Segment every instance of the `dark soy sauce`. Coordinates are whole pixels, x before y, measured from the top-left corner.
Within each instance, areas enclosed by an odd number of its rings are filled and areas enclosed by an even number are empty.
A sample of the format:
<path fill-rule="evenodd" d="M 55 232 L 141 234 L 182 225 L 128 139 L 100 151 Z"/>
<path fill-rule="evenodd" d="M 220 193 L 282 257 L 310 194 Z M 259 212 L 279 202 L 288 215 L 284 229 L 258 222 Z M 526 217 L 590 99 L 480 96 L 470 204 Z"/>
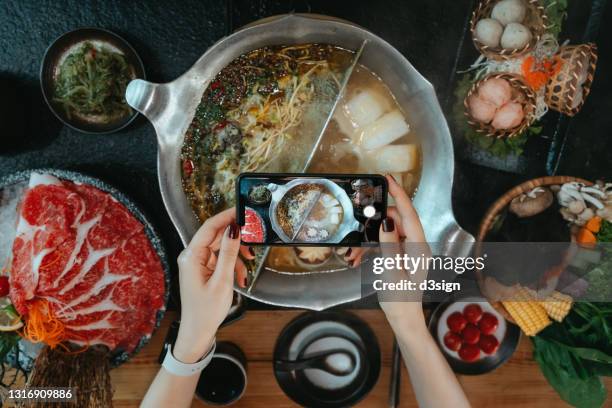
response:
<path fill-rule="evenodd" d="M 237 364 L 225 358 L 215 357 L 205 369 L 201 373 L 196 389 L 196 395 L 201 399 L 206 402 L 214 404 L 228 404 L 240 397 L 245 387 L 246 380 L 243 372 Z"/>

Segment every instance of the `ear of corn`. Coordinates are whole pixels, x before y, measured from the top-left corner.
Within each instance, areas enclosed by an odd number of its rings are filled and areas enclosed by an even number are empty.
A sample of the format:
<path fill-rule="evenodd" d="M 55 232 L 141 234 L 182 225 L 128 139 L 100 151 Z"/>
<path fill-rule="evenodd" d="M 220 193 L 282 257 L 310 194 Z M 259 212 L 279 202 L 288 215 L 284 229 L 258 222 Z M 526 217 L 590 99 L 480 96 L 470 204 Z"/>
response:
<path fill-rule="evenodd" d="M 512 298 L 517 300 L 507 301 L 501 301 L 508 312 L 526 335 L 530 336 L 534 336 L 553 322 L 548 317 L 548 316 L 545 308 L 538 302 L 534 300 L 535 296 L 529 292 L 525 287 L 520 287 Z"/>
<path fill-rule="evenodd" d="M 530 301 L 502 301 L 503 305 L 525 334 L 529 336 L 534 336 L 546 327 L 552 323 L 548 317 L 544 308 L 536 302 Z"/>
<path fill-rule="evenodd" d="M 555 291 L 545 299 L 539 302 L 546 311 L 549 316 L 556 321 L 560 322 L 566 317 L 569 312 L 571 308 L 573 303 L 573 299 L 569 296 L 561 293 L 557 291 Z"/>

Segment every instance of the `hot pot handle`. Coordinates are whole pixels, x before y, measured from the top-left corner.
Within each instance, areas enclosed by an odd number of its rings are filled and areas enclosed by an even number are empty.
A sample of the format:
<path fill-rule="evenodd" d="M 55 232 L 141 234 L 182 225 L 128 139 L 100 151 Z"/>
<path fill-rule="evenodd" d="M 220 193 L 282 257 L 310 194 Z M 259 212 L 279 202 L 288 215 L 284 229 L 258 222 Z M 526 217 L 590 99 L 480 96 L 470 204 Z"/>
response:
<path fill-rule="evenodd" d="M 444 227 L 443 231 L 440 231 L 440 239 L 436 240 L 436 242 L 429 242 L 433 246 L 431 251 L 435 254 L 458 257 L 464 257 L 469 255 L 474 248 L 475 240 L 474 236 L 465 230 L 455 221 L 454 216 L 452 221 Z"/>
<path fill-rule="evenodd" d="M 198 87 L 193 87 L 189 78 L 181 77 L 172 82 L 163 84 L 152 83 L 141 79 L 132 80 L 128 85 L 125 95 L 126 100 L 129 105 L 142 114 L 152 123 L 156 132 L 161 147 L 171 147 L 182 142 L 182 137 L 186 129 L 182 129 L 183 124 L 190 123 L 193 116 L 193 112 L 188 111 L 174 101 L 187 100 L 198 97 L 197 93 Z"/>
<path fill-rule="evenodd" d="M 126 89 L 125 96 L 126 102 L 133 108 L 145 116 L 152 122 L 154 122 L 156 110 L 159 114 L 160 107 L 155 105 L 156 98 L 155 97 L 158 92 L 158 88 L 162 85 L 153 83 L 140 79 L 133 79 L 128 85 Z"/>

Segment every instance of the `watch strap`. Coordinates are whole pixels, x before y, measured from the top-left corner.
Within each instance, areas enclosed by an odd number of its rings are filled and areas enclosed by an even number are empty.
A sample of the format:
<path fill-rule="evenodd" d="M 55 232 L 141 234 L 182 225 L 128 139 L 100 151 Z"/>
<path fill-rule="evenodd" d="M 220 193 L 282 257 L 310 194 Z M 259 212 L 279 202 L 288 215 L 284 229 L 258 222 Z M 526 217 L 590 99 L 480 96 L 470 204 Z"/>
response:
<path fill-rule="evenodd" d="M 190 364 L 179 361 L 172 355 L 172 345 L 168 345 L 168 349 L 162 365 L 166 370 L 172 374 L 179 376 L 191 376 L 202 371 L 210 362 L 212 360 L 216 347 L 216 341 L 213 341 L 213 345 L 206 355 L 196 362 Z"/>

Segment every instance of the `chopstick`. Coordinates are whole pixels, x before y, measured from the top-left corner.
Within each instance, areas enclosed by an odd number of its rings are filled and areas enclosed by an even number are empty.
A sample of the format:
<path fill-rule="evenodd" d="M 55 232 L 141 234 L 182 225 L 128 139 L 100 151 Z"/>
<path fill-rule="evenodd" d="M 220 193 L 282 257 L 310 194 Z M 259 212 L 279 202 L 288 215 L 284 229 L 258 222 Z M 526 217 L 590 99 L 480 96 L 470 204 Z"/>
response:
<path fill-rule="evenodd" d="M 393 349 L 391 371 L 388 405 L 390 408 L 394 408 L 398 406 L 400 398 L 401 367 L 401 355 L 397 341 L 397 340 L 394 336 Z"/>

